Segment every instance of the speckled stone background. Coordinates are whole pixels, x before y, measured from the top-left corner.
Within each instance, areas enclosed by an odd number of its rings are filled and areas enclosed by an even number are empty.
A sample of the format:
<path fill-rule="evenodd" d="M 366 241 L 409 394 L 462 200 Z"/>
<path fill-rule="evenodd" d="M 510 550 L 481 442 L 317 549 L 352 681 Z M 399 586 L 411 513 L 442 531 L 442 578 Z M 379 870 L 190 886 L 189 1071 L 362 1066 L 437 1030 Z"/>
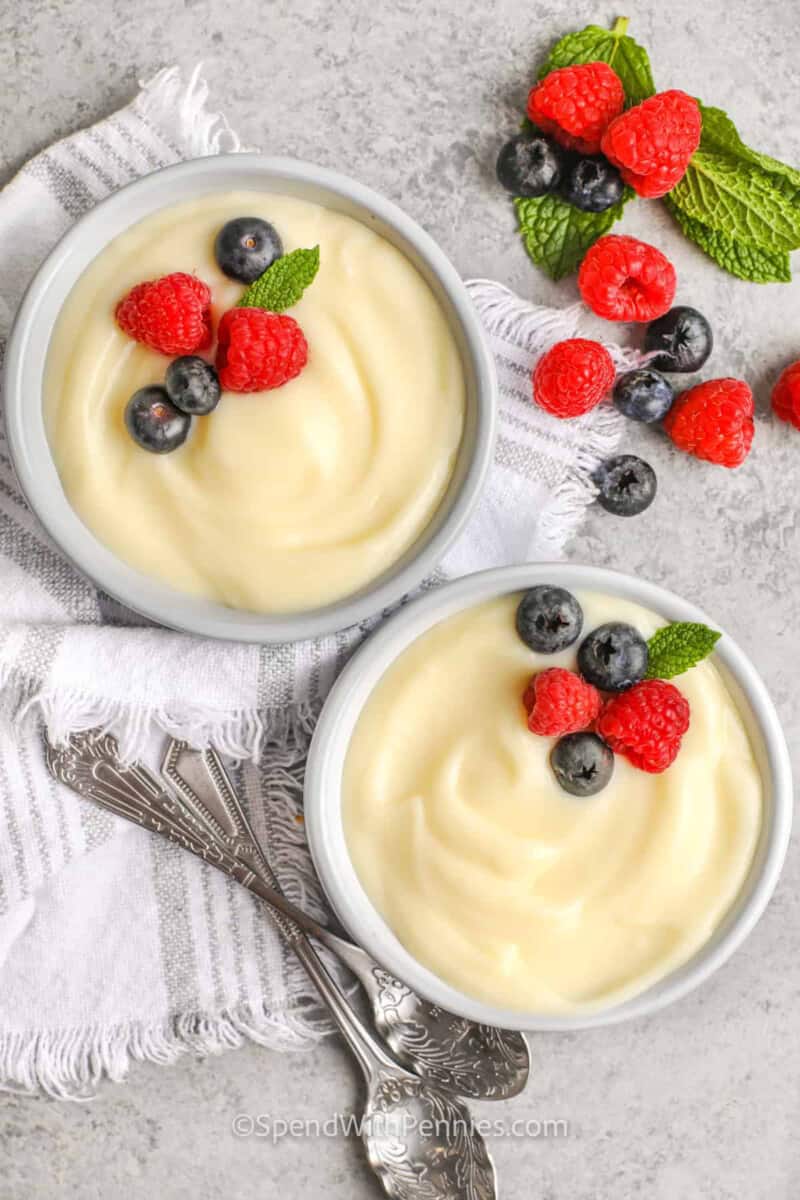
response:
<path fill-rule="evenodd" d="M 174 61 L 190 66 L 204 58 L 213 97 L 249 144 L 341 168 L 397 200 L 437 238 L 464 275 L 493 275 L 533 299 L 562 305 L 575 299 L 574 281 L 552 286 L 531 267 L 514 233 L 512 209 L 493 182 L 493 161 L 503 136 L 514 130 L 536 63 L 553 39 L 588 22 L 611 22 L 618 12 L 598 2 L 522 0 L 293 0 L 0 0 L 0 183 L 37 148 L 127 100 L 139 79 Z M 771 907 L 743 950 L 699 992 L 652 1019 L 602 1031 L 532 1039 L 534 1069 L 528 1092 L 504 1116 L 569 1121 L 569 1137 L 493 1140 L 503 1196 L 564 1200 L 792 1200 L 800 1194 L 798 1087 L 800 1080 L 800 871 L 795 847 Z M 711 317 L 719 341 L 709 371 L 746 376 L 756 391 L 760 419 L 755 451 L 735 475 L 678 456 L 656 433 L 631 429 L 630 445 L 650 458 L 660 475 L 660 495 L 651 510 L 630 524 L 593 512 L 570 552 L 574 559 L 612 565 L 666 584 L 709 609 L 750 652 L 768 681 L 795 749 L 800 739 L 800 688 L 798 684 L 800 436 L 768 416 L 768 389 L 782 365 L 800 355 L 800 285 L 761 287 L 733 281 L 683 241 L 659 205 L 641 203 L 626 213 L 625 229 L 659 243 L 679 267 L 680 297 Z M 126 1085 L 105 1085 L 96 1100 L 84 1106 L 11 1096 L 0 1099 L 0 1195 L 6 1200 L 153 1200 L 253 1195 L 361 1200 L 378 1194 L 355 1141 L 236 1138 L 230 1129 L 237 1114 L 320 1118 L 352 1109 L 358 1099 L 355 1069 L 332 1039 L 313 1055 L 285 1057 L 252 1046 L 210 1061 L 184 1061 L 172 1068 L 136 1067 Z M 800 164 L 796 55 L 798 5 L 790 0 L 672 0 L 664 4 L 629 3 L 633 33 L 650 48 L 658 86 L 680 86 L 734 114 L 746 139 L 765 151 Z"/>

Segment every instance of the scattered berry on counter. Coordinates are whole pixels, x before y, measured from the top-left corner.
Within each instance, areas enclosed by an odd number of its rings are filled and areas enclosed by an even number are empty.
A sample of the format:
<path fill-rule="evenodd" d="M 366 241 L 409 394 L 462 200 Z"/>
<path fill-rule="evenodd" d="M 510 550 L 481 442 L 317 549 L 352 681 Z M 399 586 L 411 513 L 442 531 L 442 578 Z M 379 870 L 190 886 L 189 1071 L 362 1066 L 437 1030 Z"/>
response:
<path fill-rule="evenodd" d="M 200 280 L 189 274 L 179 272 L 136 285 L 117 305 L 115 315 L 117 323 L 125 333 L 156 351 L 169 356 L 192 353 L 210 346 L 212 338 L 210 304 L 211 296 L 209 288 Z"/>
<path fill-rule="evenodd" d="M 578 670 L 587 681 L 603 691 L 622 692 L 645 678 L 648 666 L 648 646 L 645 640 L 633 626 L 620 622 L 608 622 L 593 630 L 582 642 L 578 651 Z"/>
<path fill-rule="evenodd" d="M 685 697 L 673 684 L 660 680 L 648 680 L 638 684 L 619 696 L 614 697 L 606 704 L 597 723 L 598 733 L 616 753 L 624 755 L 637 768 L 650 773 L 661 773 L 670 766 L 679 752 L 682 738 L 690 725 L 690 707 Z"/>
<path fill-rule="evenodd" d="M 622 198 L 624 191 L 624 184 L 618 170 L 602 156 L 580 158 L 569 167 L 562 182 L 561 194 L 567 202 L 582 211 L 600 214 L 619 202 Z"/>
<path fill-rule="evenodd" d="M 649 424 L 661 421 L 672 406 L 675 396 L 674 390 L 670 382 L 659 372 L 647 366 L 624 373 L 617 378 L 613 392 L 613 402 L 617 409 L 630 419 Z"/>
<path fill-rule="evenodd" d="M 664 254 L 656 248 L 629 236 L 612 234 L 600 238 L 588 250 L 579 269 L 578 284 L 582 299 L 597 316 L 614 321 L 651 321 L 667 312 L 674 299 L 677 283 L 675 270 Z"/>
<path fill-rule="evenodd" d="M 592 796 L 603 790 L 612 777 L 614 769 L 614 756 L 612 750 L 596 733 L 580 732 L 563 736 L 551 750 L 550 763 L 557 781 L 563 790 L 572 795 L 582 797 Z"/>
<path fill-rule="evenodd" d="M 655 198 L 665 195 L 681 180 L 700 141 L 703 119 L 697 101 L 680 90 L 671 90 L 652 96 L 618 116 L 610 123 L 602 138 L 602 152 L 621 172 L 622 177 L 641 197 Z"/>
<path fill-rule="evenodd" d="M 221 392 L 219 381 L 215 368 L 199 356 L 180 356 L 171 362 L 165 374 L 165 387 L 171 403 L 182 412 L 191 415 L 206 415 L 215 409 L 219 401 Z"/>
<path fill-rule="evenodd" d="M 540 134 L 523 133 L 511 138 L 501 149 L 497 160 L 496 169 L 497 178 L 504 188 L 515 196 L 538 197 L 554 190 L 560 182 L 566 158 L 564 150 L 554 141 Z"/>
<path fill-rule="evenodd" d="M 222 389 L 235 392 L 252 392 L 278 388 L 298 375 L 306 365 L 308 354 L 307 342 L 299 325 L 292 317 L 258 308 L 243 307 L 230 310 L 223 315 L 219 326 L 216 364 Z"/>
<path fill-rule="evenodd" d="M 791 424 L 796 428 L 800 430 L 800 360 L 788 366 L 781 374 L 773 389 L 771 399 L 772 407 L 778 418 Z"/>
<path fill-rule="evenodd" d="M 660 351 L 658 357 L 650 360 L 650 366 L 662 371 L 674 373 L 690 373 L 698 370 L 705 364 L 713 348 L 713 332 L 707 319 L 697 310 L 688 306 L 676 306 L 649 325 L 645 333 L 644 348 L 645 352 Z"/>
<path fill-rule="evenodd" d="M 523 697 L 523 703 L 528 714 L 528 728 L 532 733 L 543 736 L 559 736 L 584 730 L 596 720 L 600 712 L 601 700 L 599 692 L 574 672 L 555 666 L 535 675 L 528 685 Z"/>
<path fill-rule="evenodd" d="M 185 442 L 191 426 L 191 417 L 173 406 L 165 389 L 156 385 L 139 389 L 129 400 L 124 413 L 125 424 L 131 436 L 138 445 L 152 453 L 163 454 L 173 451 Z"/>
<path fill-rule="evenodd" d="M 722 378 L 708 381 L 687 390 L 679 395 L 664 421 L 664 429 L 678 448 L 700 459 L 729 468 L 735 468 L 742 464 L 750 451 L 754 435 L 754 406 L 752 392 L 745 382 L 731 378 Z"/>
<path fill-rule="evenodd" d="M 635 516 L 646 510 L 654 500 L 657 489 L 657 480 L 655 472 L 651 465 L 639 457 L 631 454 L 623 454 L 608 459 L 600 463 L 593 473 L 592 478 L 598 489 L 597 502 L 611 514 L 623 517 Z"/>
<path fill-rule="evenodd" d="M 615 369 L 610 355 L 601 343 L 583 338 L 574 338 L 557 343 L 546 352 L 538 362 L 533 373 L 533 399 L 540 407 L 552 415 L 561 418 L 573 418 L 591 412 L 610 391 L 614 383 Z"/>
<path fill-rule="evenodd" d="M 622 83 L 614 71 L 605 62 L 597 61 L 580 65 L 564 67 L 552 71 L 530 91 L 527 104 L 527 115 L 533 124 L 556 139 L 562 145 L 583 154 L 595 154 L 599 152 L 603 135 L 610 123 L 624 109 L 625 97 Z"/>
<path fill-rule="evenodd" d="M 229 277 L 248 284 L 254 281 L 268 269 L 272 263 L 283 255 L 283 245 L 278 233 L 270 223 L 260 218 L 252 217 L 240 217 L 228 221 L 217 234 L 214 249 L 216 261 L 223 273 Z"/>
<path fill-rule="evenodd" d="M 545 654 L 553 654 L 565 650 L 577 640 L 583 628 L 583 611 L 576 597 L 564 588 L 543 584 L 533 586 L 523 596 L 516 611 L 516 630 L 522 641 L 533 651 Z"/>

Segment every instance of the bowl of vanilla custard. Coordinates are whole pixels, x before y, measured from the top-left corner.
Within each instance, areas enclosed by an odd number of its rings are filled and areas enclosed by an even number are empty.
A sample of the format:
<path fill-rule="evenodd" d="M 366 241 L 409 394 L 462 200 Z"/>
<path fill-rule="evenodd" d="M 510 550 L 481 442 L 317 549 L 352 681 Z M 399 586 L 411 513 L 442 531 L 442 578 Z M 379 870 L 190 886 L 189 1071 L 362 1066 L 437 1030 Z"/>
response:
<path fill-rule="evenodd" d="M 463 1017 L 520 1030 L 566 1030 L 608 1024 L 651 1013 L 687 994 L 726 961 L 754 927 L 778 882 L 791 827 L 792 783 L 788 752 L 776 711 L 754 667 L 724 630 L 711 657 L 672 680 L 690 704 L 691 720 L 675 762 L 662 774 L 647 774 L 617 754 L 610 782 L 594 796 L 574 796 L 561 789 L 549 762 L 554 739 L 532 735 L 527 726 L 521 697 L 531 676 L 550 666 L 575 669 L 578 642 L 559 654 L 537 654 L 516 634 L 515 611 L 526 590 L 540 583 L 565 588 L 577 598 L 583 613 L 583 635 L 611 620 L 630 624 L 646 639 L 672 621 L 720 625 L 680 597 L 645 581 L 593 566 L 539 564 L 496 569 L 451 582 L 408 605 L 365 643 L 334 686 L 315 732 L 305 782 L 305 818 L 313 859 L 328 898 L 343 925 L 386 969 L 429 1000 Z"/>
<path fill-rule="evenodd" d="M 494 365 L 481 325 L 460 277 L 434 241 L 396 205 L 340 173 L 293 160 L 238 154 L 202 158 L 157 171 L 103 200 L 70 230 L 41 267 L 21 305 L 9 343 L 5 371 L 5 411 L 12 459 L 26 499 L 65 554 L 110 595 L 160 623 L 199 634 L 249 641 L 289 641 L 345 628 L 393 604 L 430 574 L 464 526 L 479 496 L 494 448 L 497 386 Z M 244 216 L 264 219 L 278 231 L 285 252 L 319 246 L 320 266 L 314 282 L 290 310 L 308 342 L 308 362 L 298 377 L 262 393 L 224 392 L 214 413 L 193 421 L 187 441 L 171 454 L 150 455 L 130 438 L 124 420 L 126 403 L 142 387 L 161 384 L 170 359 L 128 337 L 114 320 L 117 303 L 137 284 L 177 272 L 194 274 L 211 289 L 212 328 L 241 298 L 243 286 L 225 275 L 214 257 L 215 237 L 228 221 Z"/>

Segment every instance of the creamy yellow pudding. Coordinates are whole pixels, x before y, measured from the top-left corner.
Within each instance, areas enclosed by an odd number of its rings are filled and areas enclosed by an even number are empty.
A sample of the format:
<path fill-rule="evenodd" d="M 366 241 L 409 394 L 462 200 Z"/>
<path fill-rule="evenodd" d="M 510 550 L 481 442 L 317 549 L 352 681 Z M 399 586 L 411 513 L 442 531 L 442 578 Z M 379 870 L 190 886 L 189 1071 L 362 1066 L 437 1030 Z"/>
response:
<path fill-rule="evenodd" d="M 714 664 L 706 660 L 674 681 L 691 705 L 691 724 L 675 763 L 660 775 L 645 774 L 617 755 L 612 780 L 601 793 L 580 800 L 561 791 L 548 762 L 555 739 L 529 733 L 521 697 L 531 674 L 552 666 L 576 667 L 576 645 L 557 655 L 536 655 L 516 635 L 513 619 L 520 596 L 507 596 L 476 606 L 435 626 L 400 655 L 365 703 L 348 749 L 343 778 L 344 829 L 353 865 L 368 895 L 410 953 L 449 984 L 482 1001 L 529 1012 L 570 1015 L 627 1000 L 688 960 L 706 942 L 737 896 L 752 862 L 762 817 L 762 782 L 742 720 Z M 584 612 L 584 634 L 607 621 L 624 621 L 648 638 L 664 621 L 653 613 L 614 597 L 577 593 Z"/>
<path fill-rule="evenodd" d="M 207 196 L 157 212 L 109 244 L 74 286 L 54 332 L 46 363 L 45 412 L 49 440 L 67 498 L 87 527 L 125 562 L 179 589 L 239 608 L 262 612 L 301 611 L 356 593 L 393 565 L 420 537 L 438 508 L 452 476 L 464 426 L 465 384 L 459 352 L 441 307 L 425 280 L 403 254 L 364 224 L 320 206 L 283 195 L 243 192 Z M 287 251 L 320 244 L 320 273 L 290 313 L 302 327 L 309 346 L 308 364 L 298 377 L 270 392 L 239 394 L 224 392 L 215 412 L 194 420 L 188 442 L 169 455 L 149 455 L 130 439 L 122 419 L 126 404 L 136 389 L 162 382 L 169 359 L 130 339 L 114 322 L 115 305 L 135 284 L 177 271 L 194 273 L 211 287 L 214 322 L 241 297 L 244 286 L 223 276 L 214 258 L 214 240 L 219 229 L 234 216 L 259 216 L 275 225 Z"/>

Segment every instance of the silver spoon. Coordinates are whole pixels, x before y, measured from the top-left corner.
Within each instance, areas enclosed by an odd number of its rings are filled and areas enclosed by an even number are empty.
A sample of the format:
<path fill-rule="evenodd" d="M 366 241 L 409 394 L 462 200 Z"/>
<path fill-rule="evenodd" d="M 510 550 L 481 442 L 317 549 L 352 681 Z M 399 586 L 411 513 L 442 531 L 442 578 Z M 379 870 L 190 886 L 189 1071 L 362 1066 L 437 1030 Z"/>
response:
<path fill-rule="evenodd" d="M 527 1043 L 520 1033 L 483 1025 L 455 1015 L 424 1000 L 376 963 L 364 950 L 292 908 L 292 913 L 305 930 L 339 957 L 358 978 L 368 996 L 376 1029 L 401 1063 L 445 1089 L 467 1098 L 501 1100 L 520 1094 L 528 1081 L 530 1063 Z M 168 745 L 161 773 L 217 839 L 223 838 L 230 852 L 253 868 L 270 887 L 279 890 L 279 884 L 264 855 L 224 765 L 215 750 L 198 751 L 173 738 Z"/>
<path fill-rule="evenodd" d="M 368 1031 L 301 932 L 310 921 L 210 834 L 208 827 L 141 765 L 120 763 L 115 738 L 90 732 L 73 735 L 65 746 L 55 747 L 45 738 L 47 767 L 60 782 L 122 817 L 174 841 L 238 881 L 291 920 L 280 925 L 327 1006 L 362 1069 L 368 1087 L 361 1125 L 361 1134 L 370 1164 L 392 1200 L 495 1200 L 496 1174 L 483 1137 L 474 1127 L 468 1108 L 441 1089 L 399 1066 Z"/>

